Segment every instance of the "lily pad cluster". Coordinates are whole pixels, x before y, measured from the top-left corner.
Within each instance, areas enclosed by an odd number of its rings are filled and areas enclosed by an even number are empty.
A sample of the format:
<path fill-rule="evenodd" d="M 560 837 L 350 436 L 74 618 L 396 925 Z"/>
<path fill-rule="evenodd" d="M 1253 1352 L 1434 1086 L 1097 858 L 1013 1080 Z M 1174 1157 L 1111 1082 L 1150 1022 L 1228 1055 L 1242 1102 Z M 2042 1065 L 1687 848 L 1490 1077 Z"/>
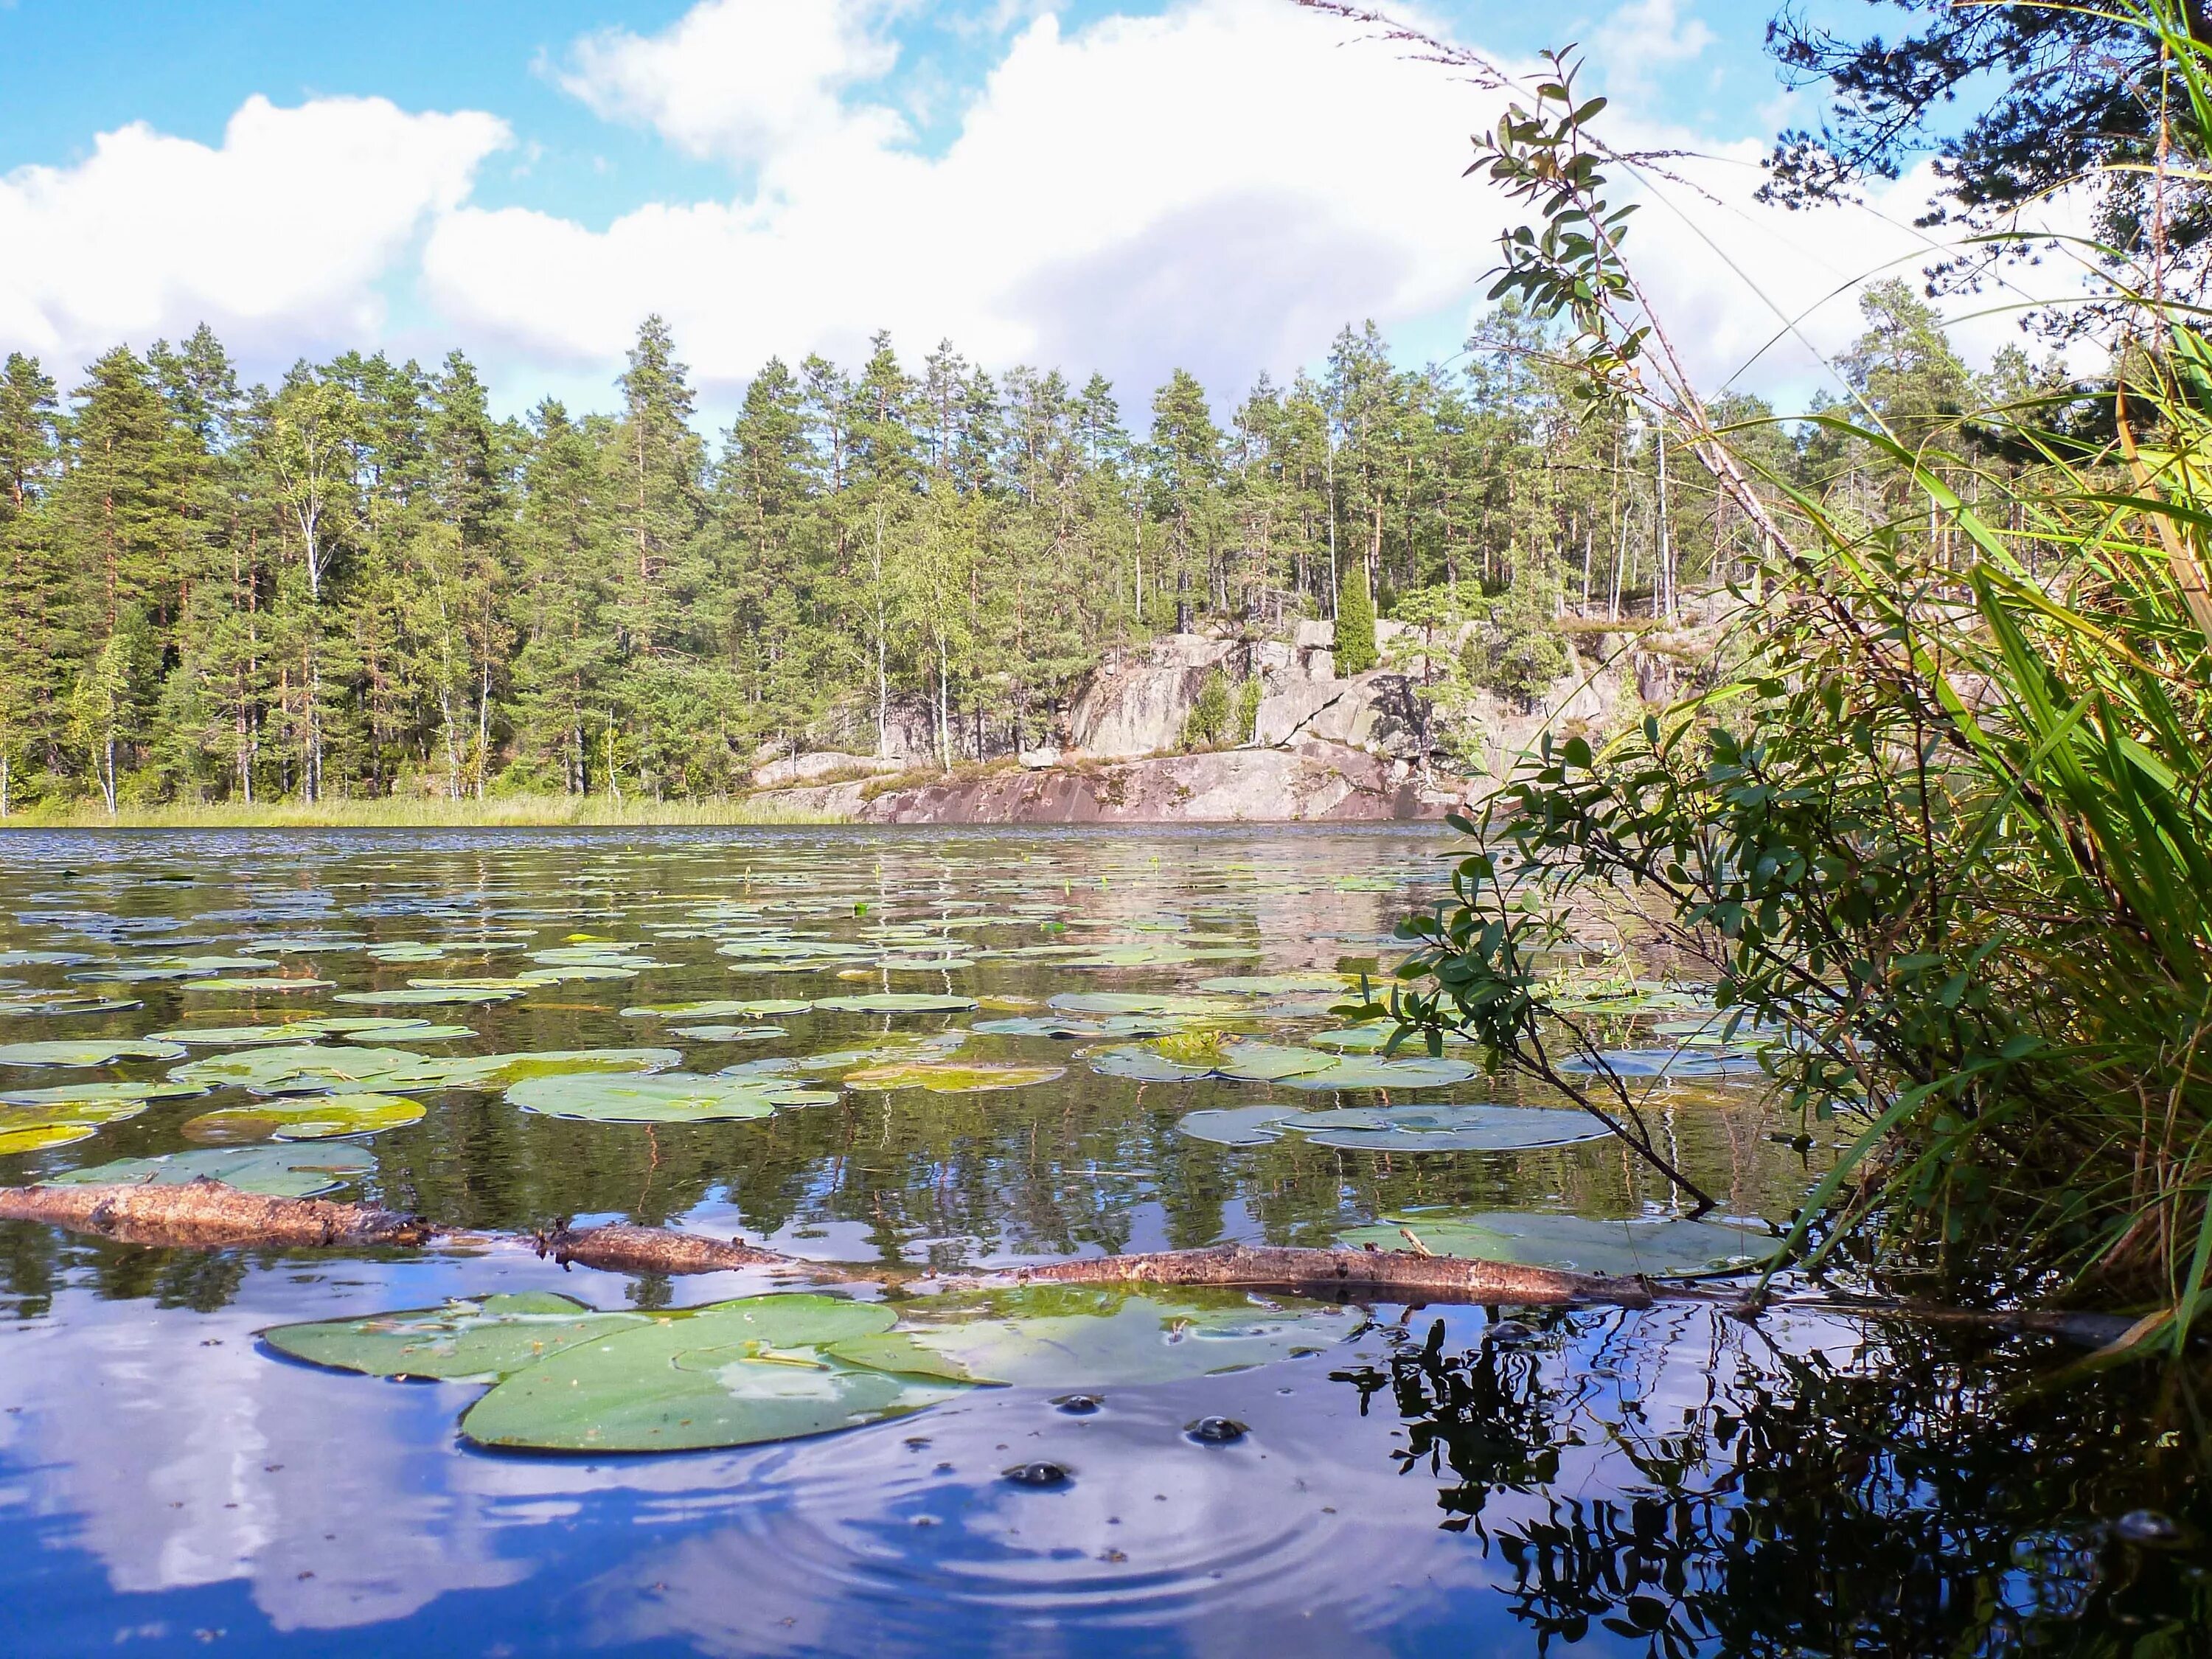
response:
<path fill-rule="evenodd" d="M 1208 1030 L 1189 1032 L 1158 1039 L 1149 1044 L 1109 1048 L 1091 1056 L 1094 1068 L 1103 1073 L 1144 1082 L 1190 1082 L 1210 1079 L 1280 1084 L 1292 1088 L 1316 1090 L 1413 1089 L 1447 1086 L 1472 1079 L 1477 1068 L 1460 1060 L 1425 1057 L 1382 1059 L 1276 1044 Z"/>
<path fill-rule="evenodd" d="M 1322 1353 L 1351 1333 L 1356 1321 L 1336 1310 L 1266 1307 L 1231 1293 L 1137 1294 L 1121 1288 L 1048 1285 L 922 1300 L 898 1309 L 814 1294 L 772 1294 L 659 1313 L 603 1312 L 544 1291 L 492 1297 L 352 1320 L 280 1326 L 262 1334 L 271 1350 L 307 1363 L 377 1376 L 422 1378 L 491 1385 L 460 1417 L 460 1434 L 478 1444 L 520 1449 L 609 1454 L 687 1450 L 788 1440 L 902 1417 L 984 1384 L 1098 1389 L 1200 1376 Z"/>
<path fill-rule="evenodd" d="M 383 1093 L 359 1092 L 223 1108 L 191 1118 L 181 1127 L 185 1138 L 204 1144 L 222 1146 L 250 1145 L 269 1140 L 287 1141 L 319 1139 L 366 1133 L 415 1122 L 424 1117 L 425 1109 L 418 1101 Z"/>
<path fill-rule="evenodd" d="M 1272 1144 L 1289 1133 L 1311 1144 L 1342 1150 L 1376 1152 L 1453 1152 L 1468 1151 L 1518 1151 L 1569 1145 L 1604 1137 L 1607 1132 L 1595 1119 L 1580 1110 L 1476 1103 L 1449 1105 L 1416 1105 L 1310 1111 L 1275 1105 L 1195 1111 L 1179 1120 L 1177 1129 L 1191 1138 L 1231 1147 L 1252 1147 Z"/>
<path fill-rule="evenodd" d="M 529 1079 L 582 1073 L 659 1073 L 680 1064 L 681 1051 L 658 1048 L 563 1051 L 531 1051 L 482 1055 L 427 1056 L 400 1049 L 359 1044 L 337 1048 L 310 1044 L 246 1048 L 195 1060 L 171 1070 L 171 1080 L 207 1088 L 237 1086 L 263 1097 L 300 1093 L 407 1092 L 454 1089 L 499 1091 Z"/>
<path fill-rule="evenodd" d="M 315 1147 L 280 1146 L 210 1149 L 118 1160 L 52 1176 L 52 1184 L 184 1184 L 203 1179 L 216 1181 L 240 1191 L 278 1197 L 313 1197 L 362 1177 L 374 1169 L 374 1159 L 366 1148 L 348 1143 Z"/>
<path fill-rule="evenodd" d="M 1408 1249 L 1408 1231 L 1431 1254 L 1620 1276 L 1638 1274 L 1675 1276 L 1733 1271 L 1764 1265 L 1778 1253 L 1783 1241 L 1763 1229 L 1682 1218 L 1607 1219 L 1550 1212 L 1410 1211 L 1340 1233 L 1338 1243 L 1352 1248 Z"/>
<path fill-rule="evenodd" d="M 0 1156 L 25 1153 L 69 1144 L 89 1137 L 102 1125 L 137 1116 L 153 1099 L 199 1093 L 188 1086 L 156 1082 L 101 1081 L 0 1094 Z"/>
<path fill-rule="evenodd" d="M 554 1074 L 526 1079 L 506 1090 L 505 1100 L 528 1111 L 550 1116 L 593 1121 L 645 1123 L 690 1123 L 765 1117 L 777 1109 L 836 1103 L 837 1091 L 816 1089 L 789 1079 L 773 1076 L 741 1077 L 665 1073 L 638 1076 L 578 1073 Z"/>

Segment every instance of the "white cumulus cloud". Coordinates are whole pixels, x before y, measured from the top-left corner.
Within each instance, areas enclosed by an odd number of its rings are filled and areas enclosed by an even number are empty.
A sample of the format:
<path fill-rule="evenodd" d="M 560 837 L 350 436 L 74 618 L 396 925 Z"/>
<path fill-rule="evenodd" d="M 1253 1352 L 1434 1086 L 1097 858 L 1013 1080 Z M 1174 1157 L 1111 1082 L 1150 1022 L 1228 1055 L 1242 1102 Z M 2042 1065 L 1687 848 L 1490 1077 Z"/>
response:
<path fill-rule="evenodd" d="M 875 0 L 707 0 L 659 35 L 643 36 L 614 28 L 577 41 L 558 82 L 603 117 L 650 125 L 690 155 L 752 161 L 859 121 L 888 141 L 903 131 L 898 116 L 885 109 L 850 110 L 840 100 L 843 88 L 884 76 L 896 64 L 896 50 L 877 33 L 891 5 Z"/>
<path fill-rule="evenodd" d="M 751 175 L 726 199 L 641 207 L 599 230 L 526 209 L 461 209 L 438 220 L 424 252 L 426 287 L 447 316 L 520 355 L 584 362 L 616 352 L 648 309 L 667 315 L 692 365 L 710 386 L 740 382 L 771 353 L 851 352 L 878 325 L 916 351 L 948 335 L 983 362 L 1051 361 L 1150 382 L 1178 361 L 1223 386 L 1312 356 L 1347 318 L 1406 319 L 1457 303 L 1490 258 L 1503 208 L 1461 175 L 1471 131 L 1495 120 L 1496 105 L 1461 82 L 1388 50 L 1345 46 L 1345 28 L 1272 0 L 1194 0 L 1160 16 L 1114 16 L 1073 31 L 1043 15 L 1015 33 L 940 155 L 920 154 L 882 105 L 839 96 L 839 88 L 885 70 L 868 7 L 841 3 L 800 27 L 774 100 L 759 100 L 760 46 L 777 27 L 755 0 L 707 0 L 660 36 L 595 36 L 579 48 L 571 84 L 595 106 L 649 120 L 678 148 L 750 161 Z M 842 57 L 827 41 L 866 41 Z"/>
<path fill-rule="evenodd" d="M 208 320 L 235 344 L 281 350 L 373 336 L 383 319 L 376 288 L 429 218 L 461 203 L 484 158 L 510 141 L 507 124 L 484 112 L 409 114 L 383 99 L 325 99 L 284 109 L 255 95 L 231 117 L 219 148 L 159 133 L 140 122 L 98 136 L 88 157 L 69 167 L 26 166 L 0 177 L 0 346 L 43 354 L 69 365 L 125 339 L 141 346 Z"/>

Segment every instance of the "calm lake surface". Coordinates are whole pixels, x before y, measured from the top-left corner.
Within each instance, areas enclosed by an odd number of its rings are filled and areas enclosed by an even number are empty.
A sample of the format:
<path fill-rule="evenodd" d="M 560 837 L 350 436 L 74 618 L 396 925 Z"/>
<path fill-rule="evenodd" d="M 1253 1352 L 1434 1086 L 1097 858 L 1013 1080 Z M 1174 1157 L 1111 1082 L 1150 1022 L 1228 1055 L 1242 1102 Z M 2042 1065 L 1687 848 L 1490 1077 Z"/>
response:
<path fill-rule="evenodd" d="M 260 1332 L 507 1293 L 556 1292 L 599 1310 L 678 1309 L 793 1287 L 763 1273 L 665 1280 L 566 1270 L 520 1249 L 420 1256 L 150 1250 L 0 1224 L 0 1596 L 9 1652 L 1170 1654 L 2212 1652 L 2202 1375 L 2139 1367 L 2063 1390 L 2031 1385 L 2080 1353 L 2050 1341 L 1780 1310 L 1752 1322 L 1694 1304 L 1646 1310 L 1289 1310 L 1322 1335 L 1310 1350 L 1239 1370 L 1085 1385 L 964 1389 L 899 1419 L 767 1445 L 647 1456 L 483 1450 L 458 1427 L 485 1382 L 392 1381 L 287 1359 Z M 823 1261 L 957 1268 L 1240 1240 L 1318 1245 L 1386 1216 L 1423 1226 L 1476 1213 L 1663 1219 L 1668 1196 L 1606 1140 L 1496 1152 L 1318 1140 L 1291 1115 L 1346 1107 L 1550 1103 L 1492 1079 L 1379 1089 L 1127 1074 L 1141 1030 L 973 1032 L 981 1024 L 1110 1021 L 1085 999 L 1235 998 L 1223 1024 L 1288 1048 L 1340 1028 L 1315 978 L 1390 965 L 1392 922 L 1444 894 L 1454 842 L 1433 828 L 1106 832 L 795 830 L 5 836 L 0 844 L 0 1043 L 165 1037 L 171 1051 L 90 1066 L 0 1066 L 0 1091 L 150 1079 L 256 1045 L 194 1035 L 324 1017 L 420 1018 L 468 1035 L 325 1031 L 322 1045 L 445 1056 L 665 1047 L 690 1074 L 787 1065 L 819 1099 L 734 1121 L 639 1123 L 550 1115 L 489 1088 L 402 1087 L 421 1117 L 338 1139 L 263 1143 L 269 1121 L 207 1114 L 285 1103 L 220 1080 L 0 1155 L 0 1183 L 240 1143 L 319 1156 L 344 1196 L 491 1230 L 620 1218 L 733 1237 Z M 1648 1103 L 1677 1158 L 1747 1227 L 1785 1218 L 1834 1143 L 1763 1107 L 1753 1073 L 1660 1085 Z M 624 1014 L 702 1000 L 813 1003 L 879 995 L 945 998 L 940 1010 Z M 843 1081 L 852 1069 L 915 1062 L 951 1092 Z M 1264 1106 L 1285 1115 L 1236 1141 L 1188 1115 Z M 494 980 L 483 1002 L 435 1000 L 454 981 Z M 1067 1478 L 1028 1486 L 1002 1471 L 1041 1461 Z M 1188 1432 L 1216 1416 L 1246 1429 L 1225 1442 Z"/>

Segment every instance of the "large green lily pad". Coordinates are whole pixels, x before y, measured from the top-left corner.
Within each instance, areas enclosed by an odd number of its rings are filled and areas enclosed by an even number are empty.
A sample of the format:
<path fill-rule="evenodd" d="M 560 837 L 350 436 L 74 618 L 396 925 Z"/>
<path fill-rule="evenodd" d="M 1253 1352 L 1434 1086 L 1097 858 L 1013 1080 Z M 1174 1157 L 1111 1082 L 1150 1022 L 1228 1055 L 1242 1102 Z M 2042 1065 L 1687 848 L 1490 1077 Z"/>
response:
<path fill-rule="evenodd" d="M 261 1095 L 311 1092 L 385 1092 L 400 1088 L 435 1087 L 441 1061 L 404 1050 L 351 1044 L 342 1048 L 305 1045 L 251 1047 L 206 1056 L 171 1069 L 172 1081 L 206 1088 L 237 1086 Z"/>
<path fill-rule="evenodd" d="M 932 1093 L 970 1093 L 1024 1087 L 1054 1081 L 1065 1075 L 1064 1068 L 1048 1066 L 1007 1064 L 961 1064 L 954 1062 L 921 1060 L 892 1062 L 846 1072 L 842 1079 L 847 1087 L 888 1091 L 919 1088 Z"/>
<path fill-rule="evenodd" d="M 1393 1022 L 1384 1022 L 1321 1032 L 1305 1039 L 1312 1046 L 1341 1054 L 1381 1054 L 1401 1029 Z M 1397 1057 L 1420 1058 L 1426 1053 L 1422 1036 L 1410 1034 L 1397 1048 Z M 1474 1040 L 1455 1032 L 1443 1035 L 1445 1046 L 1470 1047 Z"/>
<path fill-rule="evenodd" d="M 186 981 L 179 988 L 190 993 L 226 992 L 289 993 L 333 988 L 336 981 L 311 977 L 252 976 L 242 977 L 197 979 Z"/>
<path fill-rule="evenodd" d="M 502 988 L 453 986 L 414 986 L 404 988 L 337 994 L 331 1000 L 342 1003 L 372 1006 L 476 1006 L 507 1001 L 528 990 L 527 985 L 514 985 Z"/>
<path fill-rule="evenodd" d="M 451 1301 L 438 1308 L 386 1313 L 365 1319 L 298 1323 L 263 1331 L 262 1340 L 288 1356 L 321 1366 L 385 1377 L 492 1382 L 579 1343 L 647 1323 L 649 1316 L 629 1312 L 601 1313 L 556 1293 L 534 1291 Z"/>
<path fill-rule="evenodd" d="M 1211 995 L 1100 992 L 1058 994 L 1048 1000 L 1051 1008 L 1073 1014 L 1170 1016 L 1181 1018 L 1225 1018 L 1245 1012 L 1245 1005 L 1235 998 Z"/>
<path fill-rule="evenodd" d="M 205 1091 L 190 1084 L 139 1080 L 80 1081 L 48 1088 L 0 1093 L 0 1107 L 56 1111 L 98 1109 L 112 1105 L 139 1104 L 155 1099 L 188 1097 Z"/>
<path fill-rule="evenodd" d="M 198 1179 L 212 1179 L 242 1191 L 272 1196 L 308 1198 L 368 1174 L 374 1167 L 374 1158 L 365 1148 L 343 1144 L 317 1147 L 278 1146 L 203 1150 L 124 1159 L 51 1177 L 53 1184 L 185 1184 Z"/>
<path fill-rule="evenodd" d="M 562 1075 L 537 1078 L 518 1083 L 506 1091 L 506 1100 L 529 1111 L 558 1117 L 611 1122 L 686 1123 L 764 1117 L 778 1108 L 832 1103 L 839 1097 L 836 1091 L 815 1091 L 786 1079 L 712 1076 L 673 1073 L 646 1076 Z"/>
<path fill-rule="evenodd" d="M 750 1000 L 710 1000 L 671 1004 L 630 1006 L 620 1010 L 623 1018 L 717 1019 L 778 1016 L 807 1012 L 814 1005 L 805 999 L 754 999 Z"/>
<path fill-rule="evenodd" d="M 1753 1051 L 1686 1046 L 1676 1048 L 1650 1048 L 1608 1051 L 1594 1060 L 1580 1055 L 1569 1056 L 1559 1064 L 1562 1072 L 1596 1072 L 1600 1062 L 1620 1077 L 1701 1079 L 1726 1075 L 1756 1075 L 1760 1069 L 1759 1055 Z"/>
<path fill-rule="evenodd" d="M 1388 1152 L 1529 1150 L 1606 1138 L 1609 1132 L 1595 1118 L 1580 1110 L 1478 1103 L 1455 1105 L 1413 1105 L 1313 1112 L 1285 1123 L 1311 1142 L 1345 1150 Z"/>
<path fill-rule="evenodd" d="M 170 1059 L 181 1057 L 187 1052 L 181 1044 L 143 1039 L 94 1039 L 39 1042 L 0 1045 L 0 1066 L 91 1067 L 127 1059 Z"/>
<path fill-rule="evenodd" d="M 87 1122 L 70 1121 L 37 1122 L 14 1127 L 3 1118 L 0 1118 L 0 1156 L 10 1156 L 31 1152 L 73 1143 L 95 1134 L 97 1126 Z"/>
<path fill-rule="evenodd" d="M 681 1063 L 681 1051 L 663 1047 L 559 1051 L 526 1051 L 482 1055 L 466 1055 L 423 1061 L 434 1068 L 435 1086 L 488 1091 L 503 1089 L 532 1079 L 566 1077 L 649 1073 L 665 1071 Z"/>
<path fill-rule="evenodd" d="M 839 1343 L 890 1330 L 896 1317 L 883 1306 L 809 1295 L 759 1297 L 653 1318 L 643 1327 L 614 1331 L 563 1348 L 499 1382 L 463 1416 L 460 1431 L 468 1439 L 489 1446 L 589 1453 L 647 1452 L 732 1446 L 791 1439 L 904 1415 L 949 1396 L 948 1385 L 854 1365 L 836 1357 Z"/>
<path fill-rule="evenodd" d="M 973 998 L 944 994 L 890 993 L 873 994 L 817 1000 L 812 1006 L 817 1011 L 860 1014 L 951 1012 L 973 1011 L 977 1006 Z"/>
<path fill-rule="evenodd" d="M 1312 1143 L 1343 1150 L 1389 1152 L 1433 1152 L 1532 1150 L 1603 1138 L 1608 1132 L 1591 1116 L 1577 1110 L 1480 1103 L 1437 1106 L 1418 1105 L 1305 1112 L 1281 1105 L 1198 1111 L 1186 1115 L 1176 1126 L 1187 1136 L 1219 1145 L 1246 1148 L 1269 1144 L 1291 1133 Z"/>
<path fill-rule="evenodd" d="M 1303 1090 L 1412 1089 L 1445 1086 L 1471 1079 L 1477 1068 L 1461 1061 L 1424 1057 L 1391 1060 L 1328 1054 L 1316 1050 L 1273 1044 L 1212 1031 L 1178 1033 L 1151 1042 L 1103 1049 L 1091 1056 L 1093 1067 L 1103 1073 L 1143 1081 L 1194 1081 L 1208 1078 L 1281 1084 Z"/>
<path fill-rule="evenodd" d="M 243 1146 L 273 1140 L 288 1141 L 325 1139 L 370 1133 L 419 1121 L 426 1113 L 420 1103 L 405 1097 L 371 1092 L 332 1095 L 312 1100 L 223 1108 L 190 1119 L 180 1127 L 185 1138 L 206 1145 Z"/>
<path fill-rule="evenodd" d="M 839 1353 L 858 1361 L 908 1373 L 1022 1386 L 1078 1388 L 1154 1383 L 1237 1370 L 1325 1351 L 1350 1334 L 1354 1321 L 1326 1310 L 1264 1305 L 1237 1292 L 1140 1291 L 1114 1286 L 1035 1285 L 1011 1290 L 915 1299 L 902 1308 L 903 1329 L 842 1343 Z"/>
<path fill-rule="evenodd" d="M 1154 1036 L 1176 1030 L 1183 1022 L 1173 1016 L 1108 1015 L 1088 1019 L 1057 1015 L 1011 1017 L 976 1022 L 970 1029 L 978 1036 L 1034 1036 L 1062 1039 Z"/>
<path fill-rule="evenodd" d="M 1084 947 L 1081 953 L 1062 957 L 1063 965 L 1076 968 L 1126 968 L 1179 966 L 1202 961 L 1231 959 L 1259 955 L 1258 945 L 1236 943 L 1195 947 L 1171 940 Z"/>
<path fill-rule="evenodd" d="M 1734 1270 L 1762 1264 L 1778 1252 L 1782 1241 L 1762 1231 L 1686 1218 L 1610 1220 L 1563 1214 L 1502 1212 L 1451 1212 L 1415 1210 L 1340 1234 L 1340 1243 L 1356 1248 L 1406 1249 L 1405 1230 L 1412 1231 L 1432 1254 L 1614 1275 L 1645 1274 L 1674 1276 Z"/>
<path fill-rule="evenodd" d="M 1219 976 L 1200 981 L 1200 989 L 1207 992 L 1274 997 L 1335 993 L 1347 994 L 1357 988 L 1357 979 L 1333 973 Z"/>
<path fill-rule="evenodd" d="M 0 1018 L 57 1017 L 131 1011 L 143 1006 L 140 1001 L 96 993 L 82 993 L 48 989 L 24 989 L 0 993 Z"/>

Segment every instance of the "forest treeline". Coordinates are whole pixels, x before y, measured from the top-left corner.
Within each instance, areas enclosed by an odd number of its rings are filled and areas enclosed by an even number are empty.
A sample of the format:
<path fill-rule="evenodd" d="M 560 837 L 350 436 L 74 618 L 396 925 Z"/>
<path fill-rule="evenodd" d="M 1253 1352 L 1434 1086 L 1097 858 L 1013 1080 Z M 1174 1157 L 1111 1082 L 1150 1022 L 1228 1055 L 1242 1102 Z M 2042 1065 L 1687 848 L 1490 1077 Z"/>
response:
<path fill-rule="evenodd" d="M 1018 367 L 990 375 L 945 344 L 909 367 L 882 335 L 857 370 L 814 357 L 761 368 L 728 430 L 703 437 L 678 345 L 658 318 L 641 326 L 610 414 L 576 415 L 549 398 L 521 419 L 496 419 L 479 373 L 458 352 L 434 369 L 352 351 L 249 388 L 213 333 L 101 355 L 66 392 L 38 361 L 9 355 L 0 383 L 0 811 L 90 799 L 107 806 L 537 791 L 668 799 L 731 792 L 769 750 L 830 747 L 952 763 L 1046 742 L 1084 678 L 1109 653 L 1206 621 L 1262 635 L 1350 604 L 1414 620 L 1499 622 L 1459 678 L 1530 696 L 1565 662 L 1547 629 L 1559 613 L 1666 612 L 1758 550 L 1700 471 L 1621 410 L 1583 408 L 1534 323 L 1510 306 L 1490 313 L 1452 364 L 1401 368 L 1372 324 L 1340 333 L 1319 374 L 1255 384 L 1222 424 L 1207 388 L 1178 370 L 1132 419 L 1107 381 Z M 1904 420 L 1963 407 L 1970 380 L 1927 309 L 1896 283 L 1869 296 L 1867 337 L 1845 366 L 1856 388 Z M 1738 397 L 1719 404 L 1781 478 L 1829 492 L 1866 489 L 1864 457 Z M 2013 352 L 1996 376 L 2027 383 L 2027 359 Z"/>

